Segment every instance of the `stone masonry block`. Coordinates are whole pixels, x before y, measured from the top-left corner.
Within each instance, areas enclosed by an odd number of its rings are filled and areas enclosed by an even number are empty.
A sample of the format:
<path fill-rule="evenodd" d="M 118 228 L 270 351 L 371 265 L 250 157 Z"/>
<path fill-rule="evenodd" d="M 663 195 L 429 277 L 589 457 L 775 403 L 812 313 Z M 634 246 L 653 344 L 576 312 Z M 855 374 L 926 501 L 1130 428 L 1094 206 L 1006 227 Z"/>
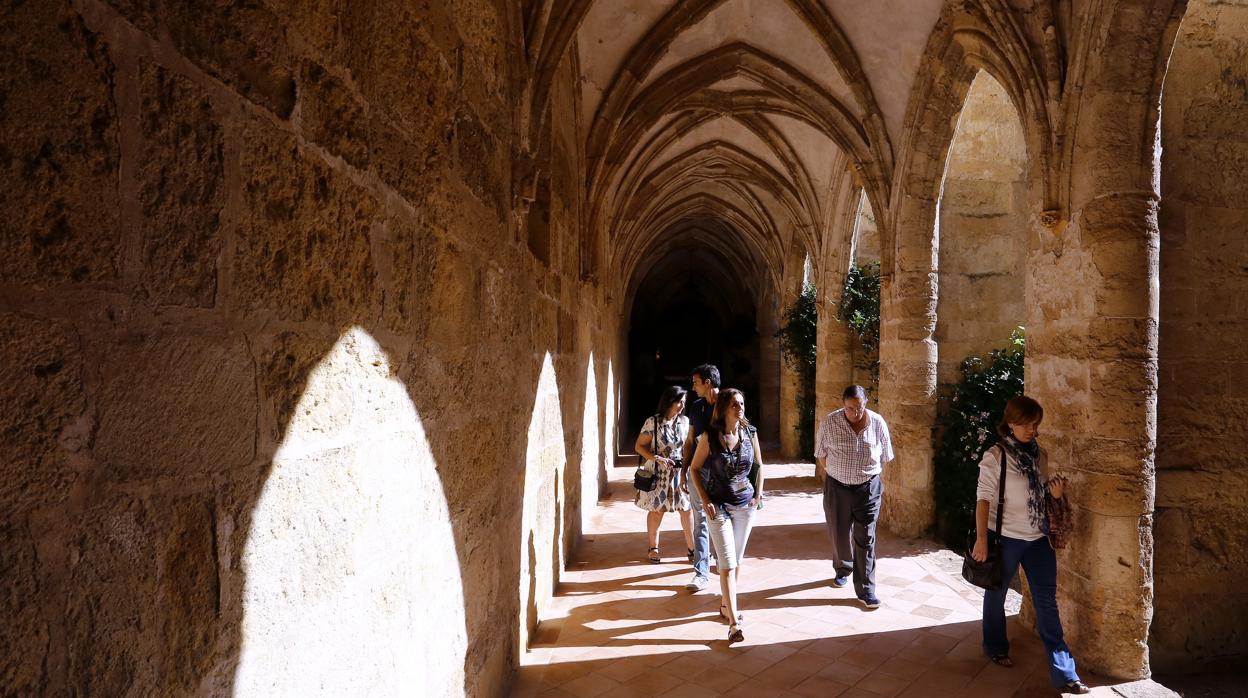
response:
<path fill-rule="evenodd" d="M 1151 196 L 1140 194 L 1117 194 L 1097 198 L 1087 203 L 1081 210 L 1082 220 L 1080 228 L 1085 245 L 1098 246 L 1107 243 L 1132 243 L 1143 247 L 1150 229 L 1155 228 L 1158 211 L 1158 202 Z"/>
<path fill-rule="evenodd" d="M 220 586 L 217 559 L 214 503 L 211 496 L 179 498 L 162 506 L 159 518 L 164 534 L 161 538 L 160 567 L 161 642 L 167 650 L 162 668 L 166 687 L 177 686 L 189 693 L 194 692 L 219 658 L 215 652 L 218 634 L 225 630 L 218 617 Z"/>
<path fill-rule="evenodd" d="M 376 255 L 379 269 L 386 269 L 383 308 L 386 321 L 390 328 L 416 340 L 424 337 L 433 313 L 432 298 L 438 262 L 438 239 L 428 227 L 402 219 L 394 218 L 386 222 L 377 246 L 382 250 Z"/>
<path fill-rule="evenodd" d="M 427 3 L 423 9 L 403 0 L 385 0 L 377 2 L 346 4 L 338 18 L 342 37 L 368 36 L 370 41 L 344 41 L 338 59 L 349 69 L 365 100 L 421 147 L 430 146 L 438 136 L 446 132 L 445 125 L 453 119 L 459 87 L 457 76 L 452 68 L 459 39 L 444 22 L 426 18 L 439 16 L 442 2 Z"/>
<path fill-rule="evenodd" d="M 87 413 L 87 390 L 82 382 L 83 360 L 80 342 L 72 328 L 59 323 L 13 315 L 0 315 L 0 383 L 6 387 L 0 394 L 0 433 L 4 433 L 6 454 L 0 479 L 0 509 L 9 517 L 64 499 L 75 477 L 74 455 L 89 453 L 91 446 L 91 421 Z"/>
<path fill-rule="evenodd" d="M 1152 499 L 1151 486 L 1144 471 L 1140 468 L 1140 472 L 1128 474 L 1111 474 L 1083 471 L 1070 473 L 1070 496 L 1082 508 L 1092 513 L 1109 516 L 1128 517 L 1137 517 L 1152 510 Z"/>
<path fill-rule="evenodd" d="M 192 0 L 166 0 L 163 4 L 165 21 L 174 44 L 186 56 L 245 97 L 285 120 L 292 114 L 296 96 L 294 58 L 286 40 L 282 21 L 259 0 L 221 0 L 206 10 L 203 4 Z"/>
<path fill-rule="evenodd" d="M 457 168 L 460 176 L 480 201 L 492 210 L 497 218 L 501 219 L 509 205 L 508 199 L 510 192 L 507 182 L 508 169 L 504 160 L 505 153 L 499 148 L 498 140 L 471 111 L 464 109 L 456 115 L 455 135 Z"/>
<path fill-rule="evenodd" d="M 238 337 L 219 338 L 188 335 L 137 334 L 110 341 L 92 341 L 93 359 L 99 362 L 106 382 L 99 394 L 100 427 L 97 434 L 96 456 L 112 476 L 123 480 L 144 479 L 153 477 L 202 478 L 214 473 L 248 465 L 253 457 L 257 412 L 254 371 L 245 343 Z"/>
<path fill-rule="evenodd" d="M 1133 317 L 1104 317 L 1095 319 L 1087 326 L 1088 340 L 1088 358 L 1110 361 L 1149 361 L 1155 357 L 1157 337 L 1157 321 L 1145 315 Z"/>
<path fill-rule="evenodd" d="M 138 171 L 138 198 L 143 211 L 144 285 L 157 304 L 209 307 L 214 304 L 217 284 L 217 264 L 222 245 L 220 230 L 224 199 L 223 132 L 214 115 L 212 103 L 199 86 L 153 63 L 143 63 L 140 72 L 143 146 Z"/>
<path fill-rule="evenodd" d="M 311 140 L 326 147 L 330 152 L 343 158 L 346 162 L 359 169 L 366 170 L 369 166 L 369 116 L 366 105 L 358 99 L 350 87 L 340 78 L 330 73 L 319 64 L 305 63 L 301 72 L 302 120 L 305 134 Z"/>
<path fill-rule="evenodd" d="M 83 695 L 128 695 L 135 686 L 163 686 L 157 661 L 164 652 L 159 636 L 150 629 L 160 628 L 158 566 L 154 564 L 166 532 L 143 499 L 114 492 L 100 492 L 78 523 L 82 531 L 92 532 L 77 539 L 71 554 L 77 559 L 71 574 L 65 619 L 67 637 L 69 681 L 76 693 Z"/>
<path fill-rule="evenodd" d="M 0 94 L 4 95 L 0 118 L 0 164 L 5 182 L 23 185 L 0 187 L 0 277 L 10 282 L 45 286 L 67 283 L 110 281 L 118 275 L 119 217 L 118 175 L 120 160 L 115 99 L 112 90 L 115 70 L 103 39 L 90 31 L 67 1 L 49 0 L 42 2 L 7 3 L 0 13 Z"/>
<path fill-rule="evenodd" d="M 45 665 L 49 638 L 48 624 L 40 607 L 42 599 L 38 571 L 38 559 L 35 542 L 25 528 L 14 525 L 0 524 L 0 570 L 4 571 L 4 583 L 0 591 L 0 612 L 6 620 L 0 624 L 0 645 L 11 649 L 0 654 L 0 684 L 14 695 L 38 695 L 46 685 Z"/>
<path fill-rule="evenodd" d="M 136 27 L 153 37 L 157 35 L 158 16 L 157 0 L 103 0 L 116 10 Z"/>
<path fill-rule="evenodd" d="M 234 294 L 237 304 L 249 310 L 264 309 L 290 320 L 318 320 L 340 324 L 375 315 L 380 303 L 380 291 L 370 253 L 369 234 L 377 204 L 369 194 L 304 151 L 288 136 L 256 122 L 246 130 L 243 161 L 245 206 L 238 245 Z"/>

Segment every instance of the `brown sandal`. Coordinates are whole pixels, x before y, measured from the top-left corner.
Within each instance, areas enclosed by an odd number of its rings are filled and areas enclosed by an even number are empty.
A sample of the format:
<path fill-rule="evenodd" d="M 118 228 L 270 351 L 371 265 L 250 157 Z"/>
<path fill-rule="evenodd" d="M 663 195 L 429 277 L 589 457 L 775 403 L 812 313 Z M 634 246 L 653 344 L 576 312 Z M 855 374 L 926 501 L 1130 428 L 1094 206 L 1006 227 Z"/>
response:
<path fill-rule="evenodd" d="M 658 547 L 652 547 L 648 549 L 647 559 L 652 563 L 659 563 L 662 561 L 658 551 L 659 551 Z"/>
<path fill-rule="evenodd" d="M 1007 655 L 999 655 L 997 656 L 990 656 L 989 658 L 993 663 L 1003 667 L 1009 668 L 1014 666 L 1011 658 Z"/>

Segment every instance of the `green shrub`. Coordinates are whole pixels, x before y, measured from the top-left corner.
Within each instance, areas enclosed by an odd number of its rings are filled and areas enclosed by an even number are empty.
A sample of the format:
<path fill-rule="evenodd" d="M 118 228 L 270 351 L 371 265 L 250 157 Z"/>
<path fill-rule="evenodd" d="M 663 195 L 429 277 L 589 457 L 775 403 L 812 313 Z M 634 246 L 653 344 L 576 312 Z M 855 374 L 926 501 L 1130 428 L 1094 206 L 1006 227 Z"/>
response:
<path fill-rule="evenodd" d="M 814 446 L 815 388 L 817 345 L 817 317 L 816 286 L 805 283 L 801 294 L 783 311 L 783 324 L 776 334 L 779 341 L 779 348 L 785 361 L 796 372 L 798 381 L 796 403 L 799 416 L 797 427 L 801 456 L 813 460 Z"/>
<path fill-rule="evenodd" d="M 987 358 L 969 357 L 960 364 L 961 378 L 951 396 L 941 398 L 939 408 L 937 446 L 935 459 L 934 490 L 938 534 L 950 547 L 959 550 L 965 545 L 965 533 L 973 525 L 979 460 L 983 454 L 997 442 L 996 429 L 1008 400 L 1024 392 L 1025 331 L 1021 326 L 1012 332 L 1006 347 L 991 352 Z"/>
<path fill-rule="evenodd" d="M 870 374 L 870 390 L 873 395 L 878 393 L 879 378 L 880 314 L 880 262 L 873 262 L 862 266 L 853 265 L 847 276 L 838 309 L 837 319 L 847 324 L 857 337 L 858 345 L 854 355 L 854 366 Z"/>

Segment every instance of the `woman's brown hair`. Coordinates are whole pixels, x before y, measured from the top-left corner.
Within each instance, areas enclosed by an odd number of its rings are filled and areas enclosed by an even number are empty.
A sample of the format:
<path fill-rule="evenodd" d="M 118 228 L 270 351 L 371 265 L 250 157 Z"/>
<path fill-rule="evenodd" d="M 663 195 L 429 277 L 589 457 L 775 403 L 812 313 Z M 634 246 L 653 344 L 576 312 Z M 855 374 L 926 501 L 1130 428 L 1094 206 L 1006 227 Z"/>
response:
<path fill-rule="evenodd" d="M 710 421 L 710 428 L 722 434 L 726 428 L 726 413 L 732 403 L 735 396 L 740 396 L 744 404 L 744 395 L 741 391 L 734 388 L 727 388 L 719 391 L 714 407 Z M 750 424 L 743 413 L 740 418 L 740 423 L 748 427 Z"/>
<path fill-rule="evenodd" d="M 1043 408 L 1037 400 L 1021 394 L 1009 400 L 1006 405 L 1002 420 L 997 427 L 997 433 L 1002 439 L 1011 434 L 1009 424 L 1038 424 L 1042 421 L 1044 414 Z"/>

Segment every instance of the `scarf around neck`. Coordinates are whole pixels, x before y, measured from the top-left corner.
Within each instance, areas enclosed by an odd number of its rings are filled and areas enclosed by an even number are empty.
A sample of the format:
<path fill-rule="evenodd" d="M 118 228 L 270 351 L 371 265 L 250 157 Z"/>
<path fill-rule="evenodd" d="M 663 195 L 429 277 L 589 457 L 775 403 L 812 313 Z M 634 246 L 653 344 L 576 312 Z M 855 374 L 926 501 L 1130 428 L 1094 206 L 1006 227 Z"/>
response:
<path fill-rule="evenodd" d="M 1040 447 L 1035 439 L 1026 443 L 1020 442 L 1012 434 L 1002 438 L 1002 444 L 1016 459 L 1023 474 L 1027 477 L 1029 494 L 1028 501 L 1028 514 L 1031 524 L 1038 530 L 1047 535 L 1049 531 L 1046 496 L 1046 488 L 1041 479 L 1039 468 Z"/>

